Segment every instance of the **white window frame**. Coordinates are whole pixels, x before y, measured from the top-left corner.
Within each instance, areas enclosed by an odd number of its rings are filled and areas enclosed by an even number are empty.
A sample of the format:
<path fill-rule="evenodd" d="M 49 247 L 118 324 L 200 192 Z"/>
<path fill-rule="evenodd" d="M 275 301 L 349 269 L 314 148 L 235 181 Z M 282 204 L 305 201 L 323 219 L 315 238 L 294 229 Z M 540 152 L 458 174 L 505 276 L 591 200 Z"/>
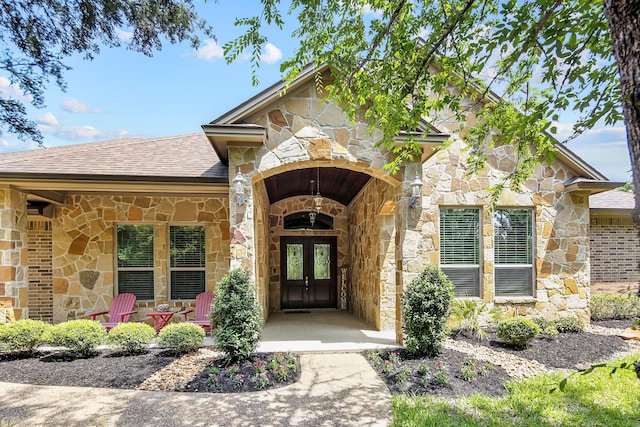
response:
<path fill-rule="evenodd" d="M 482 285 L 482 237 L 481 233 L 482 227 L 482 213 L 480 208 L 464 206 L 466 207 L 440 207 L 440 223 L 439 227 L 440 237 L 440 267 L 455 285 L 454 291 L 457 297 L 481 297 Z M 452 240 L 451 246 L 455 245 L 456 240 L 454 236 L 455 233 L 453 228 L 446 229 L 445 219 L 447 215 L 456 212 L 463 213 L 460 211 L 474 211 L 476 216 L 474 243 L 474 262 L 450 262 L 446 258 L 447 256 L 445 247 L 449 245 L 449 240 Z M 468 288 L 472 285 L 472 289 Z"/>
<path fill-rule="evenodd" d="M 197 294 L 206 291 L 207 280 L 206 263 L 206 255 L 207 257 L 206 244 L 207 240 L 206 235 L 206 226 L 202 224 L 168 224 L 167 231 L 167 265 L 168 277 L 169 299 L 173 301 L 194 301 Z M 202 246 L 202 264 L 200 267 L 190 266 L 172 266 L 173 262 L 171 253 L 172 245 L 172 227 L 198 227 L 202 229 L 203 237 Z M 202 282 L 200 287 L 192 297 L 188 298 L 183 298 L 175 294 L 173 280 L 173 272 L 202 272 Z"/>
<path fill-rule="evenodd" d="M 534 209 L 527 207 L 511 207 L 507 208 L 496 208 L 493 215 L 494 227 L 494 285 L 496 298 L 508 298 L 533 297 L 535 290 L 535 220 Z M 509 223 L 506 227 L 502 224 L 506 221 L 499 218 L 505 218 L 504 214 L 516 211 L 528 212 L 528 222 L 525 236 L 520 236 L 519 240 L 526 244 L 525 248 L 518 247 L 517 250 L 523 251 L 517 263 L 514 256 L 509 257 L 511 262 L 501 262 L 500 250 L 499 246 L 501 241 L 505 241 L 507 233 L 513 230 Z M 500 272 L 505 272 L 506 276 L 502 282 Z"/>
<path fill-rule="evenodd" d="M 115 257 L 114 255 L 115 271 L 116 294 L 127 292 L 136 294 L 137 301 L 153 301 L 155 297 L 155 245 L 156 235 L 154 225 L 150 223 L 115 223 L 114 227 Z M 151 265 L 147 267 L 121 267 L 119 261 L 119 251 L 121 243 L 119 239 L 118 230 L 118 226 L 131 227 L 138 227 L 142 226 L 151 227 L 153 239 L 151 251 Z M 151 272 L 152 281 L 149 285 L 151 289 L 146 289 L 151 291 L 151 298 L 146 298 L 139 295 L 130 289 L 123 289 L 120 283 L 121 273 L 126 272 Z"/>

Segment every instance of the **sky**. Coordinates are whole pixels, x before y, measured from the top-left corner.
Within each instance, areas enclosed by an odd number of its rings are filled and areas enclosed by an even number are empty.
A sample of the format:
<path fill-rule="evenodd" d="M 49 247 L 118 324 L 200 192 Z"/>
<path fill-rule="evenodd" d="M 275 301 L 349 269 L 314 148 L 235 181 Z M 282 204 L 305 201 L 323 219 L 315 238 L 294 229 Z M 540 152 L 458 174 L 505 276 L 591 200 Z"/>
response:
<path fill-rule="evenodd" d="M 256 87 L 251 85 L 251 68 L 249 60 L 244 57 L 228 65 L 222 56 L 222 45 L 242 33 L 242 29 L 233 26 L 233 20 L 242 12 L 244 17 L 255 13 L 255 2 L 246 0 L 197 3 L 197 9 L 213 28 L 217 41 L 206 39 L 197 52 L 186 43 L 175 45 L 165 44 L 162 50 L 149 57 L 121 48 L 105 48 L 90 62 L 79 56 L 70 57 L 64 63 L 73 68 L 64 75 L 68 88 L 64 92 L 51 81 L 45 94 L 46 106 L 40 109 L 26 106 L 30 117 L 36 120 L 44 138 L 44 147 L 50 147 L 127 137 L 158 137 L 200 132 L 202 126 L 281 79 L 280 64 L 293 53 L 296 46 L 291 34 L 295 24 L 293 19 L 282 31 L 272 27 L 268 33 L 269 43 L 264 46 L 258 74 L 260 84 Z M 611 180 L 623 182 L 631 180 L 630 164 L 624 125 L 620 123 L 614 127 L 596 127 L 566 145 Z M 20 141 L 13 134 L 3 133 L 0 137 L 0 153 L 38 148 L 35 143 Z M 0 94 L 11 94 L 19 99 L 22 93 L 0 74 Z M 571 135 L 573 117 L 565 116 L 558 125 L 560 138 Z M 126 39 L 127 34 L 124 30 L 121 37 Z"/>

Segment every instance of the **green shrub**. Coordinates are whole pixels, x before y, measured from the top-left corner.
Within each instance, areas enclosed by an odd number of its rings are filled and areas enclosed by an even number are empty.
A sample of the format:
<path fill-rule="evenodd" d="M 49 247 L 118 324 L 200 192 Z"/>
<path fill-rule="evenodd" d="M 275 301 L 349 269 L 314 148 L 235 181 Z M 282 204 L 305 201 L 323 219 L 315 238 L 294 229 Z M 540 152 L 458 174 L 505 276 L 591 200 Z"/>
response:
<path fill-rule="evenodd" d="M 32 352 L 35 347 L 42 343 L 42 337 L 45 331 L 50 325 L 40 320 L 22 319 L 17 321 L 0 325 L 0 350 L 12 352 Z"/>
<path fill-rule="evenodd" d="M 548 320 L 542 317 L 536 317 L 532 319 L 540 328 L 540 334 L 549 338 L 556 338 L 559 332 L 555 325 L 554 321 Z"/>
<path fill-rule="evenodd" d="M 42 340 L 55 346 L 59 346 L 67 348 L 68 352 L 83 356 L 89 354 L 99 345 L 105 341 L 107 334 L 106 329 L 99 322 L 86 319 L 81 319 L 77 320 L 71 320 L 52 326 L 46 330 Z"/>
<path fill-rule="evenodd" d="M 521 317 L 515 317 L 498 322 L 497 332 L 497 336 L 506 343 L 517 348 L 522 348 L 527 346 L 529 342 L 540 334 L 540 327 L 532 320 Z"/>
<path fill-rule="evenodd" d="M 215 298 L 212 311 L 210 315 L 216 327 L 216 334 L 215 339 L 217 348 L 225 353 L 227 359 L 231 362 L 240 362 L 248 359 L 257 348 L 262 332 L 262 326 L 261 309 L 256 299 L 255 285 L 250 280 L 248 271 L 235 269 L 228 272 L 217 285 Z"/>
<path fill-rule="evenodd" d="M 151 343 L 154 338 L 156 333 L 154 328 L 149 325 L 142 323 L 133 322 L 131 323 L 120 323 L 108 332 L 107 342 L 127 353 L 133 353 L 141 351 L 147 344 Z"/>
<path fill-rule="evenodd" d="M 564 317 L 560 317 L 554 320 L 553 323 L 558 331 L 558 332 L 563 333 L 579 333 L 584 332 L 585 328 L 584 324 L 578 319 L 574 317 L 566 316 Z"/>
<path fill-rule="evenodd" d="M 203 345 L 206 334 L 203 328 L 193 323 L 182 322 L 178 323 L 171 323 L 163 328 L 158 335 L 158 342 L 159 346 L 172 349 L 178 352 L 185 352 L 194 351 Z"/>
<path fill-rule="evenodd" d="M 453 291 L 454 285 L 437 266 L 429 266 L 408 285 L 402 297 L 402 321 L 406 347 L 409 352 L 415 355 L 422 355 L 435 356 L 441 352 L 444 341 L 450 333 L 446 325 L 446 321 L 449 316 L 454 295 Z"/>
<path fill-rule="evenodd" d="M 633 319 L 640 318 L 640 296 L 632 294 L 630 295 L 592 295 L 590 300 L 591 320 L 597 320 L 622 319 Z"/>
<path fill-rule="evenodd" d="M 465 333 L 480 339 L 486 338 L 487 334 L 482 325 L 483 320 L 493 322 L 498 320 L 501 313 L 499 309 L 495 307 L 489 311 L 486 303 L 480 300 L 466 299 L 455 299 L 452 304 L 451 313 L 451 317 L 457 324 L 456 328 L 459 333 Z"/>

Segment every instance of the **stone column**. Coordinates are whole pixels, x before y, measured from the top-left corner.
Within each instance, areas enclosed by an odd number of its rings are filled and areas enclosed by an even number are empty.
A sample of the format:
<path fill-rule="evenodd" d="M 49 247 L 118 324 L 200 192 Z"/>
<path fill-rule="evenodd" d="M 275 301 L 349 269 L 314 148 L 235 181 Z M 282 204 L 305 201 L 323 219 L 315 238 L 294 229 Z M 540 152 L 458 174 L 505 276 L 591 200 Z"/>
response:
<path fill-rule="evenodd" d="M 26 194 L 9 185 L 2 185 L 0 189 L 0 297 L 8 297 L 14 309 L 15 319 L 28 318 L 28 251 L 27 206 Z"/>
<path fill-rule="evenodd" d="M 422 233 L 423 221 L 423 197 L 419 197 L 414 207 L 408 206 L 411 195 L 410 183 L 415 179 L 416 174 L 422 179 L 422 165 L 417 161 L 406 165 L 404 173 L 404 181 L 402 185 L 402 196 L 397 209 L 398 232 L 396 237 L 397 249 L 396 310 L 396 339 L 401 345 L 403 341 L 402 332 L 402 323 L 401 300 L 405 285 L 409 284 L 429 263 L 428 253 L 423 246 L 424 242 Z"/>
<path fill-rule="evenodd" d="M 252 178 L 255 172 L 253 162 L 245 160 L 246 152 L 254 149 L 242 149 L 229 147 L 229 181 L 230 247 L 230 269 L 239 268 L 245 269 L 251 272 L 254 283 L 257 283 L 255 263 L 256 255 L 255 238 L 254 201 Z M 239 169 L 248 183 L 244 187 L 244 204 L 239 205 L 236 195 L 233 180 Z"/>

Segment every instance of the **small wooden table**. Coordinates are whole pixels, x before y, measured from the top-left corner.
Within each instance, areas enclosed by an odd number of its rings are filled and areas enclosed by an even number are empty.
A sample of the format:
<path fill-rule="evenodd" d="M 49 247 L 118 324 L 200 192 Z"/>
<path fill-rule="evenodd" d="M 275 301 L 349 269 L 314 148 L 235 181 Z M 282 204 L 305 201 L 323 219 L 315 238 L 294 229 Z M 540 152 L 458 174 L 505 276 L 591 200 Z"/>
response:
<path fill-rule="evenodd" d="M 157 312 L 147 313 L 146 316 L 153 318 L 155 324 L 155 328 L 156 332 L 158 332 L 167 325 L 172 317 L 176 312 L 172 311 L 167 312 Z"/>

